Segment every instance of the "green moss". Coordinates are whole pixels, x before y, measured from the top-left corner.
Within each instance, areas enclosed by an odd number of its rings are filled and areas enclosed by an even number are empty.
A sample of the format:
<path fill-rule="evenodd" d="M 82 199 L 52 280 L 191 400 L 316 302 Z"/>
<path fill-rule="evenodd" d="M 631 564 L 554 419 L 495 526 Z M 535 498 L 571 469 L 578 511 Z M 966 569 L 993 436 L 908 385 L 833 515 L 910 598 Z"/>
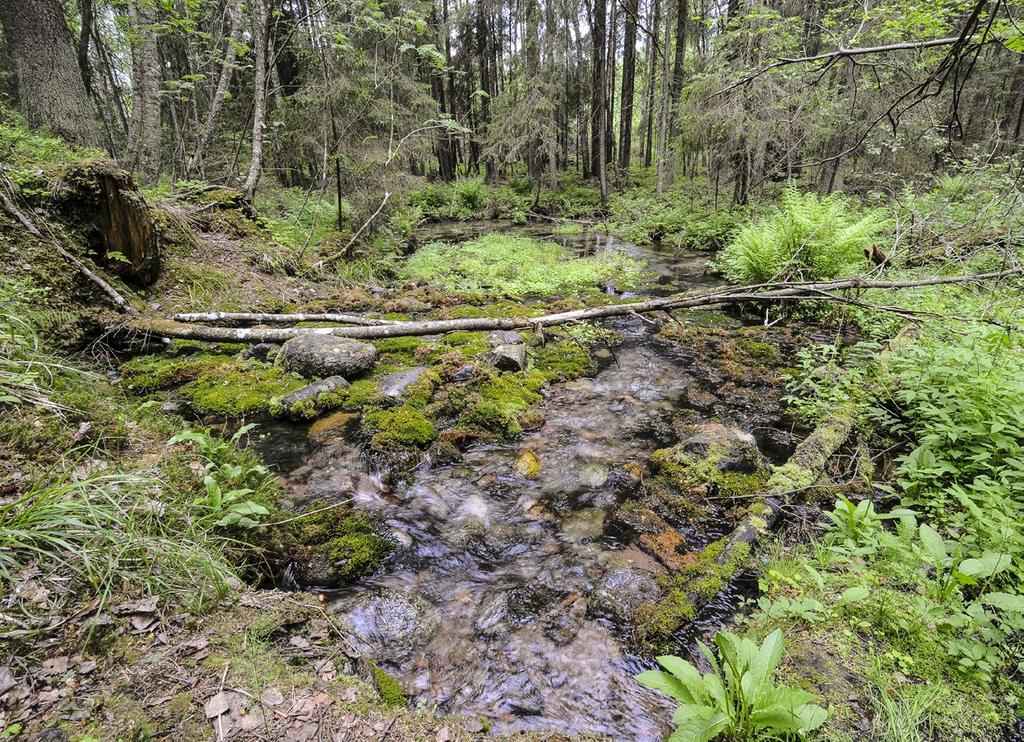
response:
<path fill-rule="evenodd" d="M 444 336 L 444 341 L 450 346 L 458 350 L 466 357 L 473 357 L 481 355 L 489 351 L 490 346 L 486 339 L 485 334 L 477 332 L 455 331 Z"/>
<path fill-rule="evenodd" d="M 817 479 L 817 475 L 813 472 L 792 461 L 774 468 L 767 488 L 774 493 L 794 492 L 813 485 Z"/>
<path fill-rule="evenodd" d="M 708 545 L 691 561 L 685 565 L 680 573 L 663 579 L 663 584 L 667 591 L 664 598 L 654 603 L 645 604 L 637 611 L 634 635 L 640 646 L 649 651 L 663 649 L 669 642 L 672 634 L 685 623 L 695 618 L 697 610 L 721 592 L 735 575 L 748 561 L 750 554 L 750 544 L 740 542 L 726 553 L 727 539 L 723 538 Z"/>
<path fill-rule="evenodd" d="M 283 416 L 298 420 L 313 420 L 326 412 L 347 406 L 349 397 L 348 388 L 339 388 L 320 393 L 314 397 L 310 397 L 294 403 L 286 407 L 279 396 L 272 397 L 268 404 L 268 410 L 274 417 Z"/>
<path fill-rule="evenodd" d="M 771 345 L 765 342 L 753 340 L 745 337 L 739 337 L 734 340 L 735 344 L 742 352 L 746 356 L 751 359 L 764 363 L 770 363 L 778 361 L 779 357 L 778 351 Z"/>
<path fill-rule="evenodd" d="M 372 433 L 371 446 L 374 450 L 381 451 L 405 447 L 422 447 L 427 445 L 437 437 L 437 429 L 417 408 L 405 405 L 389 409 L 377 409 L 364 413 L 363 426 Z"/>
<path fill-rule="evenodd" d="M 686 493 L 697 492 L 709 485 L 714 485 L 719 495 L 732 498 L 748 497 L 763 489 L 769 477 L 768 471 L 759 471 L 752 473 L 744 473 L 720 470 L 720 465 L 723 449 L 712 445 L 705 456 L 701 457 L 692 456 L 675 447 L 656 450 L 652 456 L 652 462 L 660 474 L 664 475 L 679 492 Z"/>
<path fill-rule="evenodd" d="M 536 349 L 534 356 L 533 367 L 551 380 L 569 380 L 581 377 L 593 372 L 596 367 L 588 349 L 571 340 L 566 340 L 543 345 Z"/>
<path fill-rule="evenodd" d="M 344 581 L 350 581 L 362 576 L 372 574 L 378 570 L 381 564 L 394 550 L 394 542 L 373 532 L 361 532 L 339 536 L 327 542 L 322 549 L 322 553 L 333 562 L 342 565 L 336 569 Z"/>
<path fill-rule="evenodd" d="M 283 396 L 305 386 L 307 382 L 298 376 L 287 372 L 280 368 L 254 361 L 246 361 L 221 364 L 208 368 L 194 381 L 182 387 L 181 393 L 198 413 L 230 417 L 269 411 L 272 399 Z"/>
<path fill-rule="evenodd" d="M 373 666 L 373 673 L 374 683 L 382 700 L 387 706 L 394 707 L 404 707 L 407 702 L 406 698 L 402 689 L 396 678 L 379 667 Z"/>
<path fill-rule="evenodd" d="M 371 379 L 361 379 L 352 383 L 347 392 L 347 396 L 342 408 L 353 411 L 361 409 L 366 406 L 374 403 L 378 400 L 379 396 L 377 388 L 377 382 Z"/>
<path fill-rule="evenodd" d="M 144 393 L 174 387 L 196 379 L 206 371 L 219 365 L 231 362 L 231 356 L 224 354 L 200 354 L 181 357 L 159 355 L 145 356 L 133 359 L 122 365 L 122 370 L 127 388 L 135 392 Z"/>
<path fill-rule="evenodd" d="M 506 438 L 511 438 L 520 435 L 531 407 L 541 401 L 539 390 L 547 384 L 547 376 L 537 371 L 522 373 L 491 373 L 475 388 L 475 393 L 468 401 L 468 407 L 460 417 L 460 424 L 481 429 Z"/>
<path fill-rule="evenodd" d="M 633 639 L 640 648 L 648 652 L 657 651 L 666 646 L 672 634 L 687 622 L 693 620 L 696 615 L 696 609 L 684 590 L 669 580 L 662 580 L 670 585 L 664 598 L 656 602 L 645 604 L 639 607 L 634 617 Z"/>

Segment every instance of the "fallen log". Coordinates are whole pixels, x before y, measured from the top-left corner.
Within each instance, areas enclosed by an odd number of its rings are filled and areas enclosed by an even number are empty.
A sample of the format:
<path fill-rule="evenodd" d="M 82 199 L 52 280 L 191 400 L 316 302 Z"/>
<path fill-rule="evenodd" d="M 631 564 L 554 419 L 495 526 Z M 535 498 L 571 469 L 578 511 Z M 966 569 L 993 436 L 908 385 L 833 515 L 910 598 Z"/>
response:
<path fill-rule="evenodd" d="M 225 322 L 235 322 L 249 324 L 292 324 L 302 322 L 325 322 L 369 326 L 379 326 L 397 324 L 394 320 L 369 318 L 357 315 L 338 313 L 255 313 L 233 312 L 199 312 L 197 313 L 181 313 L 173 315 L 172 319 L 177 322 L 190 323 Z"/>
<path fill-rule="evenodd" d="M 532 317 L 469 318 L 399 322 L 382 325 L 349 327 L 237 328 L 217 326 L 197 326 L 160 318 L 142 317 L 129 321 L 125 327 L 141 332 L 165 337 L 213 342 L 278 343 L 303 335 L 329 335 L 359 339 L 370 339 L 441 334 L 454 331 L 510 330 L 553 326 L 601 318 L 674 309 L 688 309 L 727 304 L 790 301 L 820 301 L 861 306 L 867 306 L 861 301 L 837 292 L 873 289 L 898 289 L 986 281 L 1024 274 L 1024 268 L 985 273 L 900 281 L 870 280 L 862 278 L 835 279 L 830 281 L 781 283 L 730 287 L 694 294 L 677 294 L 672 296 L 629 303 L 614 304 Z M 892 312 L 905 317 L 927 313 L 896 307 L 866 305 L 879 310 Z"/>

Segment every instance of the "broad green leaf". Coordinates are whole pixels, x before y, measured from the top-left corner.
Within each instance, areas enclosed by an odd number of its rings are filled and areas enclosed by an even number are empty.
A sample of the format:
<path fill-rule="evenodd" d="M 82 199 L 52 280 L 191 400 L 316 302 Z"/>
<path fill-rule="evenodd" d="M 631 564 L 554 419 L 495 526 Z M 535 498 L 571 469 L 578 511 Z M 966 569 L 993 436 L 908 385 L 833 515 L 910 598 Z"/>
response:
<path fill-rule="evenodd" d="M 860 601 L 866 599 L 870 594 L 869 588 L 862 586 L 854 586 L 844 590 L 839 599 L 839 604 L 842 605 Z"/>
<path fill-rule="evenodd" d="M 994 592 L 983 595 L 979 598 L 979 602 L 1009 612 L 1017 612 L 1024 613 L 1024 596 L 1001 592 Z"/>
<path fill-rule="evenodd" d="M 692 703 L 694 699 L 690 691 L 684 686 L 682 682 L 672 675 L 663 671 L 650 670 L 635 676 L 636 681 L 645 686 L 664 693 L 675 699 L 684 703 Z"/>
<path fill-rule="evenodd" d="M 918 529 L 919 534 L 923 547 L 934 563 L 941 564 L 947 556 L 947 552 L 944 540 L 934 529 L 926 524 L 921 524 Z"/>
<path fill-rule="evenodd" d="M 980 558 L 972 558 L 963 560 L 957 567 L 957 571 L 968 577 L 984 579 L 992 576 L 1004 570 L 1010 565 L 1011 559 L 1008 554 L 988 554 Z"/>

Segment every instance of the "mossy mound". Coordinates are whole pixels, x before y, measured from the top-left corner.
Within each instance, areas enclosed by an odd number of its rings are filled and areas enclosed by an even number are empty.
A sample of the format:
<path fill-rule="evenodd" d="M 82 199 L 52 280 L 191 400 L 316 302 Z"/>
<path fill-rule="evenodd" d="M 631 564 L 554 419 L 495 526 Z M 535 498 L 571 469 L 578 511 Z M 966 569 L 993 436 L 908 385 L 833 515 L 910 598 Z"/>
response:
<path fill-rule="evenodd" d="M 377 572 L 395 550 L 396 543 L 382 524 L 363 514 L 354 513 L 342 506 L 315 513 L 297 520 L 281 534 L 284 548 L 295 553 L 295 573 L 301 583 L 330 587 L 338 587 Z"/>
<path fill-rule="evenodd" d="M 669 645 L 672 635 L 687 622 L 695 618 L 698 611 L 727 586 L 729 582 L 747 562 L 750 556 L 750 544 L 742 543 L 726 552 L 727 539 L 723 538 L 710 544 L 702 550 L 692 555 L 680 573 L 661 578 L 665 590 L 664 597 L 657 601 L 645 604 L 637 610 L 634 619 L 633 637 L 639 647 L 650 652 L 663 650 Z"/>
<path fill-rule="evenodd" d="M 424 415 L 422 411 L 410 405 L 402 405 L 388 409 L 372 409 L 363 414 L 363 428 L 371 434 L 370 445 L 374 451 L 382 452 L 398 448 L 425 447 L 437 437 L 437 429 Z"/>

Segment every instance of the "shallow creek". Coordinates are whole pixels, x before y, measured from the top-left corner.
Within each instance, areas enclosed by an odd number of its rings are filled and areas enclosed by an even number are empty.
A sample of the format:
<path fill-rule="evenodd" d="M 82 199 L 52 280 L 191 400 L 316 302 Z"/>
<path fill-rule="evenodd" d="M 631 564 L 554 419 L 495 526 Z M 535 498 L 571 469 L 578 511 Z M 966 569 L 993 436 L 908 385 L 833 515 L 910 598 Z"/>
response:
<path fill-rule="evenodd" d="M 629 462 L 644 463 L 654 449 L 671 442 L 671 419 L 683 409 L 684 390 L 695 381 L 696 368 L 682 352 L 657 339 L 650 325 L 636 316 L 608 320 L 623 340 L 604 355 L 597 375 L 551 387 L 541 405 L 545 423 L 513 444 L 474 446 L 457 464 L 432 467 L 426 461 L 407 483 L 387 487 L 368 469 L 359 447 L 340 429 L 321 437 L 287 439 L 280 430 L 261 446 L 276 460 L 296 501 L 352 497 L 356 507 L 382 515 L 403 547 L 387 573 L 326 597 L 359 649 L 397 677 L 412 701 L 440 711 L 482 716 L 496 731 L 525 729 L 604 734 L 616 739 L 655 740 L 669 731 L 672 704 L 635 683 L 631 676 L 650 664 L 630 653 L 618 630 L 596 610 L 599 592 L 616 589 L 602 579 L 611 568 L 654 565 L 640 549 L 619 541 L 606 521 L 637 471 Z M 617 247 L 645 260 L 658 277 L 655 294 L 711 284 L 701 257 L 619 243 L 601 234 L 553 237 L 580 251 Z M 718 622 L 735 603 L 728 594 L 679 637 L 682 646 Z M 541 464 L 535 478 L 517 474 L 516 462 L 529 450 Z M 712 524 L 704 532 L 686 535 L 698 547 L 722 535 L 728 524 Z"/>

